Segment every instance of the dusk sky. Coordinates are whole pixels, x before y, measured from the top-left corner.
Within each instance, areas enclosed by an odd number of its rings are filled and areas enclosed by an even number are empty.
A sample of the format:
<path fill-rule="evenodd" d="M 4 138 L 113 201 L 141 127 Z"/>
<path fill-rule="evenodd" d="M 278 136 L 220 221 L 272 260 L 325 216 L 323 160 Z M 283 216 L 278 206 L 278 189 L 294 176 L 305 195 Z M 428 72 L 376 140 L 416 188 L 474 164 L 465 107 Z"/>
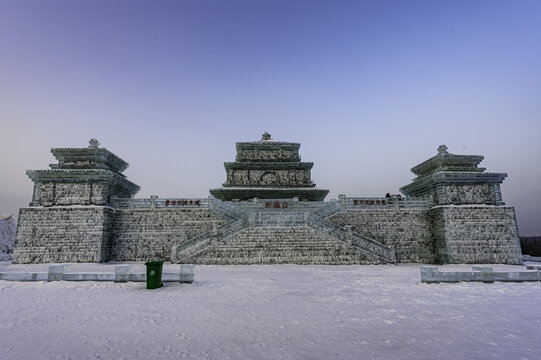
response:
<path fill-rule="evenodd" d="M 232 0 L 214 1 L 50 1 L 0 0 L 0 116 L 1 126 L 0 213 L 15 213 L 31 201 L 33 184 L 24 172 L 29 169 L 44 169 L 56 161 L 50 152 L 51 147 L 87 147 L 89 138 L 97 138 L 101 144 L 131 164 L 125 174 L 142 188 L 136 197 L 208 197 L 208 189 L 219 187 L 225 180 L 224 161 L 235 161 L 235 142 L 259 140 L 266 130 L 277 140 L 300 142 L 302 160 L 314 162 L 312 178 L 319 188 L 329 189 L 328 201 L 343 193 L 349 196 L 384 196 L 386 192 L 395 193 L 415 177 L 409 169 L 436 154 L 438 145 L 445 144 L 451 153 L 485 155 L 482 165 L 489 171 L 509 174 L 502 186 L 503 200 L 516 209 L 520 235 L 541 234 L 541 1 L 236 1 Z"/>

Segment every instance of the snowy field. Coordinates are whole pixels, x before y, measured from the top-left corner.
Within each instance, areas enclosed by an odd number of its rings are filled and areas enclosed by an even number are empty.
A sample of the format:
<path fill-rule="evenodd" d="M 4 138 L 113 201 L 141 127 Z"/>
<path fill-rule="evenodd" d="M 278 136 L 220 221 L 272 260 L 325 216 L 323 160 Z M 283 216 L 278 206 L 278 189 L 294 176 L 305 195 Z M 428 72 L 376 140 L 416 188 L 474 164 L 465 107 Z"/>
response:
<path fill-rule="evenodd" d="M 492 283 L 421 284 L 418 265 L 382 266 L 284 266 L 196 266 L 194 284 L 167 283 L 162 289 L 146 290 L 144 283 L 52 282 L 27 283 L 0 281 L 0 305 L 2 322 L 0 326 L 0 359 L 256 359 L 539 359 L 541 352 L 541 283 Z M 0 271 L 46 270 L 46 265 L 29 266 L 0 264 Z M 114 271 L 112 265 L 81 264 L 72 266 L 72 270 Z M 472 266 L 440 266 L 442 270 L 460 269 L 469 270 Z M 525 269 L 521 267 L 495 265 L 495 270 Z"/>

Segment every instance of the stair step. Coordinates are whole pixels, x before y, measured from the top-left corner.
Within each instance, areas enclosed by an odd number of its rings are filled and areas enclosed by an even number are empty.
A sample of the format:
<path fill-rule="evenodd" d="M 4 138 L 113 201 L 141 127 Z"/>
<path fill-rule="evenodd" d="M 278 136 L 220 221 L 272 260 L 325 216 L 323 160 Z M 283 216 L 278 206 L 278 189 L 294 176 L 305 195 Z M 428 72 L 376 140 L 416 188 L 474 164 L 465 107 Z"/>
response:
<path fill-rule="evenodd" d="M 210 242 L 202 242 L 178 252 L 178 258 L 185 262 L 189 260 L 194 263 L 225 264 L 278 263 L 334 264 L 356 263 L 379 263 L 386 262 L 378 256 L 389 256 L 389 250 L 380 244 L 365 240 L 356 235 L 352 238 L 353 245 L 344 241 L 346 234 L 342 228 L 334 227 L 327 223 L 316 214 L 308 215 L 302 212 L 289 211 L 288 214 L 257 213 L 254 218 L 240 217 L 237 223 L 230 222 L 218 229 L 218 237 Z M 326 207 L 324 212 L 333 212 L 340 207 L 335 204 Z M 310 226 L 292 221 L 298 219 L 310 222 Z M 228 208 L 229 204 L 218 203 L 219 207 Z M 250 221 L 257 226 L 247 227 Z M 196 238 L 195 243 L 200 240 Z"/>
<path fill-rule="evenodd" d="M 248 228 L 232 236 L 223 242 L 219 242 L 191 257 L 186 258 L 183 262 L 192 262 L 198 264 L 289 264 L 366 264 L 381 263 L 381 260 L 356 248 L 349 246 L 344 242 L 335 238 L 327 233 L 310 228 L 311 227 L 264 227 Z"/>
<path fill-rule="evenodd" d="M 247 264 L 294 264 L 317 265 L 352 265 L 354 264 L 361 265 L 383 263 L 376 260 L 357 257 L 344 256 L 338 257 L 334 257 L 298 256 L 289 258 L 279 257 L 266 257 L 255 257 L 249 258 L 241 257 L 232 258 L 214 257 L 199 257 L 194 259 L 190 259 L 189 263 L 212 265 L 224 265 Z"/>

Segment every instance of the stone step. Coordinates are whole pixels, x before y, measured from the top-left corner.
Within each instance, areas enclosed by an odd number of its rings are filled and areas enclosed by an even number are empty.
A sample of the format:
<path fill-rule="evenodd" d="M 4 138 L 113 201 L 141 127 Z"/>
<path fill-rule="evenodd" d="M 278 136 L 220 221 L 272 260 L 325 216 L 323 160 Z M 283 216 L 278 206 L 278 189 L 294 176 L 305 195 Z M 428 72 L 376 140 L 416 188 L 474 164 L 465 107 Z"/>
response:
<path fill-rule="evenodd" d="M 254 264 L 265 263 L 288 264 L 358 264 L 381 263 L 380 259 L 349 245 L 325 232 L 302 226 L 288 227 L 262 227 L 248 228 L 190 257 L 183 259 L 184 263 L 191 262 L 199 264 Z"/>
<path fill-rule="evenodd" d="M 212 248 L 205 251 L 205 256 L 209 256 L 213 255 L 217 257 L 241 257 L 264 256 L 310 256 L 322 256 L 351 255 L 360 256 L 361 254 L 356 252 L 350 251 L 321 250 L 313 250 L 309 249 L 303 250 L 292 249 L 282 250 L 271 250 L 267 249 L 263 250 L 245 250 L 239 251 L 235 250 L 231 251 L 228 249 L 217 249 L 213 250 Z"/>
<path fill-rule="evenodd" d="M 317 265 L 354 265 L 377 264 L 378 262 L 372 259 L 366 259 L 359 257 L 344 256 L 336 257 L 331 257 L 327 256 L 323 257 L 311 256 L 298 256 L 294 257 L 254 257 L 250 258 L 240 257 L 234 258 L 212 257 L 201 257 L 194 259 L 191 262 L 202 265 L 224 265 L 247 264 L 294 264 Z"/>
<path fill-rule="evenodd" d="M 226 246 L 229 248 L 243 249 L 250 248 L 298 248 L 319 249 L 317 248 L 325 249 L 338 247 L 347 246 L 344 242 L 340 242 L 314 243 L 304 242 L 300 243 L 290 242 L 270 242 L 266 244 L 251 242 L 250 241 L 244 242 L 235 241 L 234 243 L 224 243 L 218 245 L 222 246 Z"/>

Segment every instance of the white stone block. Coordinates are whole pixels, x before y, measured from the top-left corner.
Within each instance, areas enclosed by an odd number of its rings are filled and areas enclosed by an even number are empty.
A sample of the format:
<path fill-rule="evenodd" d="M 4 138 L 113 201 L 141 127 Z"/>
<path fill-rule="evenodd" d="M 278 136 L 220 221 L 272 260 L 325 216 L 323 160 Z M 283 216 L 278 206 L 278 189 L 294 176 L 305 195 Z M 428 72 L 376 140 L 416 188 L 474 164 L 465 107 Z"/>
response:
<path fill-rule="evenodd" d="M 179 282 L 184 283 L 192 283 L 194 280 L 194 265 L 192 264 L 183 264 L 185 265 L 180 265 L 180 275 Z"/>
<path fill-rule="evenodd" d="M 102 273 L 64 273 L 62 279 L 65 281 L 114 281 L 115 277 L 114 274 Z"/>
<path fill-rule="evenodd" d="M 53 281 L 59 281 L 63 280 L 63 273 L 68 271 L 70 267 L 66 264 L 62 264 L 60 265 L 50 265 L 48 269 L 48 275 L 47 280 L 48 282 Z"/>
<path fill-rule="evenodd" d="M 472 266 L 472 270 L 474 271 L 487 272 L 493 272 L 493 268 L 489 266 Z"/>
<path fill-rule="evenodd" d="M 11 281 L 47 281 L 48 279 L 48 273 L 42 272 L 44 273 L 0 273 L 0 280 Z"/>
<path fill-rule="evenodd" d="M 426 283 L 439 282 L 439 280 L 438 273 L 439 275 L 438 267 L 434 266 L 421 266 L 420 269 L 421 281 Z"/>
<path fill-rule="evenodd" d="M 539 281 L 539 272 L 495 272 L 495 281 L 513 282 L 534 281 Z"/>
<path fill-rule="evenodd" d="M 131 265 L 116 265 L 115 268 L 115 274 L 114 281 L 119 283 L 123 283 L 128 281 L 128 276 L 131 270 Z"/>

